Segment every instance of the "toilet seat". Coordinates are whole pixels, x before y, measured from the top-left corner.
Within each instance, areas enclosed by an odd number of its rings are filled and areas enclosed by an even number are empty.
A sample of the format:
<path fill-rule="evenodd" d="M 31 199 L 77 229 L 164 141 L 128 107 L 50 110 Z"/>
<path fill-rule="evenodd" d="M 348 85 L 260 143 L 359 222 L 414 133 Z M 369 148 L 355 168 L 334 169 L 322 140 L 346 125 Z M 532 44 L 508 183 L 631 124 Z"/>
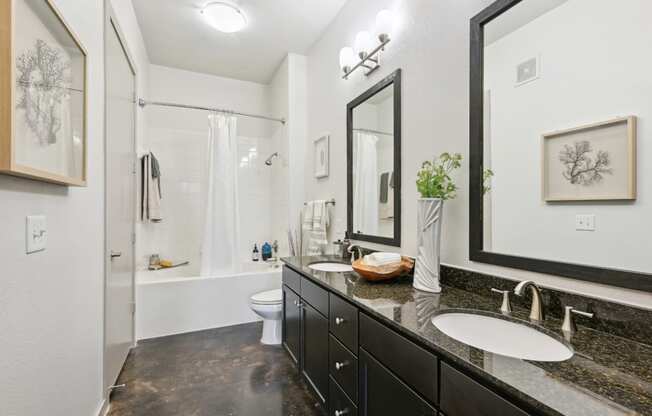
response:
<path fill-rule="evenodd" d="M 274 305 L 281 304 L 283 300 L 283 294 L 281 289 L 272 290 L 263 292 L 255 294 L 250 298 L 252 304 L 259 305 Z"/>

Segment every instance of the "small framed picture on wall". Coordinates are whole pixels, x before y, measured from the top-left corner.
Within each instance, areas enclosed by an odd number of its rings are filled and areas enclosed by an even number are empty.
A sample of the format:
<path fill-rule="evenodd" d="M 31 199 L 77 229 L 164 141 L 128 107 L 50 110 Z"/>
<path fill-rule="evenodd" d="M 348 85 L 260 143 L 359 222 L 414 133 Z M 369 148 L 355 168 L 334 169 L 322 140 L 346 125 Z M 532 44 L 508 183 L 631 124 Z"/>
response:
<path fill-rule="evenodd" d="M 542 192 L 544 201 L 549 202 L 635 200 L 637 195 L 636 188 L 636 116 L 629 116 L 543 135 L 542 152 Z"/>
<path fill-rule="evenodd" d="M 0 52 L 2 56 L 0 67 L 0 172 L 68 186 L 86 186 L 86 51 L 52 0 L 0 0 Z"/>
<path fill-rule="evenodd" d="M 325 134 L 315 140 L 314 145 L 314 173 L 316 178 L 325 178 L 329 176 L 329 142 L 330 134 Z"/>

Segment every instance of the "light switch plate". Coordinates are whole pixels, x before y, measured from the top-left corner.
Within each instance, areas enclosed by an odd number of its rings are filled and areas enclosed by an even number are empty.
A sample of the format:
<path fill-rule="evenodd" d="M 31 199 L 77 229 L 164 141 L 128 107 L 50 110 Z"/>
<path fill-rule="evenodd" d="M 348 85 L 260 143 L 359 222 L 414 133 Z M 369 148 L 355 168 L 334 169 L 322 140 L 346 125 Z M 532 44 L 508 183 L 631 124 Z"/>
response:
<path fill-rule="evenodd" d="M 42 215 L 33 215 L 31 216 L 27 216 L 26 225 L 26 253 L 29 254 L 45 250 L 47 243 L 47 230 L 46 217 Z"/>
<path fill-rule="evenodd" d="M 595 215 L 576 215 L 575 224 L 576 222 L 576 231 L 595 231 Z"/>

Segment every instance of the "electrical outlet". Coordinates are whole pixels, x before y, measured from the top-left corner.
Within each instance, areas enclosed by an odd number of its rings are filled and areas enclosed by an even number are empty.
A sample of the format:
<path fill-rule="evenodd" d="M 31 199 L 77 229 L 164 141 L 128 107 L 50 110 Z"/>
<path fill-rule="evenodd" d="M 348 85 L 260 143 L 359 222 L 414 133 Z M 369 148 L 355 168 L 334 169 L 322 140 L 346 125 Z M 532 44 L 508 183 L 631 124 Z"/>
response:
<path fill-rule="evenodd" d="M 47 243 L 47 230 L 46 217 L 42 215 L 34 215 L 30 216 L 27 216 L 26 223 L 26 253 L 29 254 L 45 250 Z"/>
<path fill-rule="evenodd" d="M 576 215 L 575 219 L 576 231 L 595 231 L 595 215 L 590 215 L 585 214 L 581 215 Z"/>

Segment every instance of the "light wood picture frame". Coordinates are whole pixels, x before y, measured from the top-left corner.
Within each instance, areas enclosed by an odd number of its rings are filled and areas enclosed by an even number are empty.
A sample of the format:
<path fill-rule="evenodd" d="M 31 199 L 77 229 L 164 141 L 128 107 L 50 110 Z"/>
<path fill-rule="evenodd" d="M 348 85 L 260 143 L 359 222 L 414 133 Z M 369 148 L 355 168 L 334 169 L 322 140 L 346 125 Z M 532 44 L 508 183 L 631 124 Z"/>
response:
<path fill-rule="evenodd" d="M 87 186 L 87 51 L 51 0 L 0 0 L 0 173 L 23 177 L 68 186 Z"/>
<path fill-rule="evenodd" d="M 542 185 L 542 198 L 546 202 L 599 201 L 629 201 L 637 199 L 637 142 L 637 117 L 627 116 L 542 135 L 542 167 L 541 171 Z"/>

